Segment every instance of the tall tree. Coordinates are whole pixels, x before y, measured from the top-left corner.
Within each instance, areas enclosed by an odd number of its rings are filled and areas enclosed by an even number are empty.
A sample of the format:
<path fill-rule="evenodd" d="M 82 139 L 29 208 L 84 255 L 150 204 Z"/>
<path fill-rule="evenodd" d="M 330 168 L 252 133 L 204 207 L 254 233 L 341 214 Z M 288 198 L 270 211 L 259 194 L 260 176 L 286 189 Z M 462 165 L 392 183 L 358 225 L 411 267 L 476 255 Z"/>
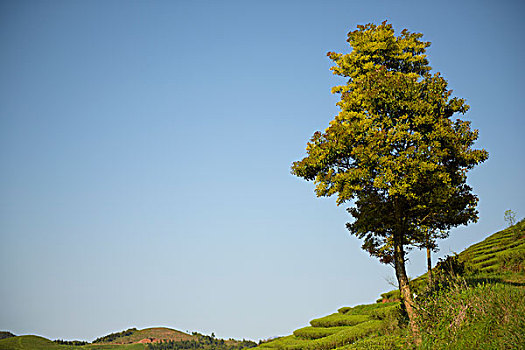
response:
<path fill-rule="evenodd" d="M 434 231 L 431 229 L 426 227 L 422 227 L 419 229 L 423 230 L 424 241 L 418 245 L 420 249 L 426 249 L 427 271 L 427 276 L 428 286 L 431 287 L 433 283 L 432 264 L 431 253 L 438 251 L 438 246 L 436 240 L 441 239 L 447 238 L 450 232 L 440 230 Z"/>
<path fill-rule="evenodd" d="M 427 238 L 423 227 L 433 230 L 445 230 L 477 220 L 477 198 L 466 183 L 466 171 L 488 158 L 486 150 L 474 150 L 472 146 L 478 135 L 477 130 L 471 131 L 469 122 L 451 118 L 454 113 L 464 113 L 470 108 L 463 99 L 452 97 L 446 81 L 439 73 L 431 75 L 425 52 L 431 43 L 421 41 L 422 35 L 404 30 L 396 36 L 391 25 L 384 22 L 380 25 L 370 24 L 359 26 L 347 36 L 352 50 L 349 54 L 327 53 L 336 65 L 331 68 L 334 74 L 347 78 L 347 84 L 333 87 L 332 92 L 341 94 L 339 113 L 324 132 L 315 132 L 307 145 L 307 156 L 292 164 L 292 173 L 307 180 L 314 180 L 316 196 L 337 196 L 337 204 L 354 202 L 348 210 L 355 220 L 346 225 L 350 232 L 363 240 L 363 248 L 383 262 L 393 265 L 415 339 L 419 340 L 419 330 L 414 320 L 417 315 L 405 268 L 407 247 L 423 245 Z"/>

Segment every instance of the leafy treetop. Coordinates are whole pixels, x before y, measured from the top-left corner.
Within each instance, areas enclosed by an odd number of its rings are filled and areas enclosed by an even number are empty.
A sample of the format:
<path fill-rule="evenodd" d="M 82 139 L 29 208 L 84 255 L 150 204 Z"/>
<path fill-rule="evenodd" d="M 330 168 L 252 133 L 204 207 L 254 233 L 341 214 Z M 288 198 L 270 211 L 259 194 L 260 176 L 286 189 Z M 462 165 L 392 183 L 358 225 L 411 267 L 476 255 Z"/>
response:
<path fill-rule="evenodd" d="M 317 196 L 337 196 L 337 203 L 341 204 L 350 200 L 356 200 L 356 206 L 349 210 L 356 220 L 347 226 L 351 232 L 365 240 L 364 248 L 374 255 L 383 256 L 379 249 L 390 251 L 386 238 L 396 229 L 405 231 L 403 243 L 407 244 L 417 238 L 422 226 L 443 230 L 477 219 L 475 207 L 477 200 L 466 183 L 466 171 L 487 158 L 487 152 L 470 148 L 478 136 L 477 130 L 471 131 L 469 122 L 450 118 L 455 113 L 466 113 L 469 107 L 462 98 L 452 97 L 446 81 L 439 73 L 431 75 L 425 52 L 430 43 L 421 41 L 422 34 L 403 31 L 397 37 L 391 25 L 385 22 L 381 25 L 367 24 L 348 34 L 348 41 L 352 48 L 350 54 L 327 53 L 336 65 L 331 68 L 334 74 L 350 78 L 346 84 L 334 87 L 331 91 L 341 94 L 340 112 L 324 132 L 316 132 L 307 145 L 307 157 L 292 164 L 292 174 L 315 181 Z"/>

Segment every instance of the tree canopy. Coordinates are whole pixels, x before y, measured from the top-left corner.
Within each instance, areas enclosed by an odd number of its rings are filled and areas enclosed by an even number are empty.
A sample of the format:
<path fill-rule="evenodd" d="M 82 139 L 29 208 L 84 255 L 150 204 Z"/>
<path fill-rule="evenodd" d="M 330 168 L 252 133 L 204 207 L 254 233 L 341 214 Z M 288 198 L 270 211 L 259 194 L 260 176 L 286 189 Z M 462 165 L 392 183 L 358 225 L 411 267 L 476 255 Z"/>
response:
<path fill-rule="evenodd" d="M 403 30 L 396 36 L 392 25 L 384 22 L 379 25 L 367 24 L 348 34 L 348 42 L 353 50 L 348 54 L 329 52 L 328 56 L 335 64 L 331 69 L 334 74 L 347 78 L 346 84 L 334 87 L 331 92 L 340 94 L 341 98 L 337 104 L 341 110 L 324 132 L 317 131 L 306 145 L 307 156 L 292 164 L 292 173 L 307 180 L 314 180 L 316 196 L 336 196 L 337 205 L 349 202 L 353 204 L 348 210 L 355 220 L 347 225 L 350 232 L 363 240 L 363 248 L 383 262 L 394 264 L 400 286 L 402 296 L 410 304 L 411 298 L 404 265 L 406 247 L 424 244 L 428 230 L 445 230 L 477 220 L 477 198 L 466 182 L 467 171 L 488 158 L 488 152 L 471 148 L 479 132 L 470 128 L 470 122 L 452 118 L 455 113 L 464 114 L 469 108 L 464 99 L 453 97 L 445 79 L 438 73 L 432 74 L 425 52 L 431 43 L 420 40 L 424 35 Z"/>

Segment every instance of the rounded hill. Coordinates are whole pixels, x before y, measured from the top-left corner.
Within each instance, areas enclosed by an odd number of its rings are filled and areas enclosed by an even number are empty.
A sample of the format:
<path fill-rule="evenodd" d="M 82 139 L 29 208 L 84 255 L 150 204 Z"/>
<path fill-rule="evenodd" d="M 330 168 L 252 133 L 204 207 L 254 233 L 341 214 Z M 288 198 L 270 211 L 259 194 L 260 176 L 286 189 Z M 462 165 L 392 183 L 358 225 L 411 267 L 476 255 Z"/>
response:
<path fill-rule="evenodd" d="M 165 327 L 157 327 L 153 328 L 149 328 L 141 330 L 138 330 L 134 328 L 118 333 L 114 333 L 100 338 L 94 341 L 94 343 L 107 344 L 121 344 L 144 343 L 148 343 L 164 341 L 176 341 L 191 340 L 195 337 L 186 333 Z"/>

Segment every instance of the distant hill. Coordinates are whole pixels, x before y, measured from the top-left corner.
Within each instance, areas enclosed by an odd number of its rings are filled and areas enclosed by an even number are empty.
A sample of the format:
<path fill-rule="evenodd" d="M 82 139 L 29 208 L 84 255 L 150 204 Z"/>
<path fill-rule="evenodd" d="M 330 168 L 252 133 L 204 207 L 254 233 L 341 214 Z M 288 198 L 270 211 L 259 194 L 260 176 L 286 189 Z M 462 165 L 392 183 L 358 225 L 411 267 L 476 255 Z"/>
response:
<path fill-rule="evenodd" d="M 28 349 L 37 350 L 49 350 L 68 349 L 57 344 L 45 338 L 33 335 L 25 335 L 21 336 L 10 337 L 5 339 L 0 340 L 0 350 L 24 350 Z"/>
<path fill-rule="evenodd" d="M 429 301 L 425 305 L 434 306 L 437 315 L 440 309 L 450 306 L 450 315 L 432 317 L 421 313 L 420 320 L 422 331 L 428 333 L 422 349 L 525 349 L 525 309 L 523 301 L 525 297 L 525 219 L 514 226 L 493 234 L 481 242 L 471 246 L 459 254 L 438 263 L 439 269 L 450 263 L 457 269 L 456 273 L 461 276 L 462 286 L 443 287 L 437 294 L 428 294 L 426 273 L 410 282 L 416 293 L 426 294 Z M 403 325 L 403 313 L 399 311 L 399 291 L 395 290 L 382 294 L 375 304 L 340 308 L 336 313 L 310 321 L 310 326 L 295 330 L 291 335 L 270 340 L 259 345 L 256 349 L 275 350 L 323 350 L 378 349 L 414 349 L 408 341 L 408 330 Z M 457 326 L 452 337 L 450 329 L 456 322 Z M 482 311 L 482 316 L 470 309 Z M 458 315 L 453 313 L 459 309 Z"/>
<path fill-rule="evenodd" d="M 246 341 L 228 340 L 217 339 L 197 333 L 189 334 L 169 328 L 158 327 L 140 330 L 133 328 L 120 332 L 114 333 L 98 338 L 92 344 L 78 345 L 72 345 L 82 343 L 77 341 L 66 341 L 60 340 L 54 341 L 41 337 L 32 335 L 16 336 L 11 337 L 0 340 L 0 350 L 102 350 L 111 349 L 120 350 L 175 349 L 197 349 L 238 350 L 256 346 L 255 343 Z"/>
<path fill-rule="evenodd" d="M 183 332 L 168 328 L 159 327 L 157 328 L 150 328 L 141 330 L 131 329 L 121 332 L 111 334 L 97 339 L 92 343 L 103 344 L 123 344 L 144 343 L 148 343 L 164 341 L 171 341 L 194 340 L 194 336 Z"/>

